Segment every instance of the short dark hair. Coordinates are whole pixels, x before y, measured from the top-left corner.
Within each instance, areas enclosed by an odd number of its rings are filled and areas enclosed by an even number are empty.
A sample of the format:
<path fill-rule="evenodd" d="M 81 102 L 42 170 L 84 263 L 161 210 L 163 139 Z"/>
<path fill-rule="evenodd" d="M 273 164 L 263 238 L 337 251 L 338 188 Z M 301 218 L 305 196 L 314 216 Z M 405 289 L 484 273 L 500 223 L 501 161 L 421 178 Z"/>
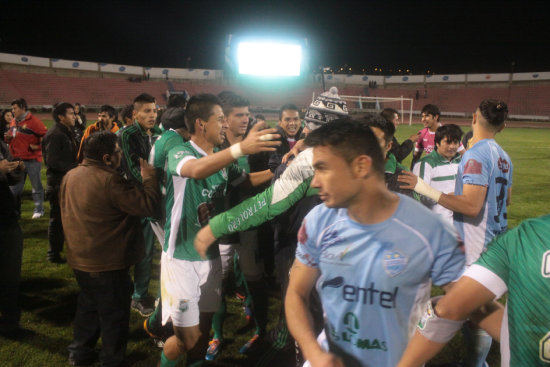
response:
<path fill-rule="evenodd" d="M 120 109 L 119 113 L 122 118 L 124 123 L 126 118 L 133 119 L 133 111 L 134 107 L 133 104 L 128 104 Z"/>
<path fill-rule="evenodd" d="M 136 105 L 139 105 L 151 103 L 156 103 L 156 99 L 151 95 L 147 93 L 143 93 L 134 98 L 133 103 L 134 109 L 138 108 L 137 107 Z"/>
<path fill-rule="evenodd" d="M 87 158 L 97 160 L 102 160 L 105 154 L 113 155 L 116 149 L 117 139 L 117 135 L 109 131 L 99 131 L 92 134 L 86 139 L 84 143 L 83 152 L 84 158 Z"/>
<path fill-rule="evenodd" d="M 263 120 L 265 121 L 266 119 L 264 115 L 262 114 L 257 114 L 255 117 L 256 120 Z"/>
<path fill-rule="evenodd" d="M 232 112 L 233 108 L 238 107 L 249 107 L 250 105 L 249 100 L 231 91 L 222 91 L 217 95 L 220 100 L 222 104 L 221 105 L 225 115 L 227 115 Z"/>
<path fill-rule="evenodd" d="M 26 111 L 28 107 L 27 104 L 26 100 L 22 98 L 20 98 L 13 100 L 10 104 L 11 106 L 16 105 L 20 108 Z"/>
<path fill-rule="evenodd" d="M 398 111 L 392 108 L 384 108 L 380 114 L 381 116 L 389 122 L 391 122 L 393 123 L 394 116 L 395 114 L 399 115 Z"/>
<path fill-rule="evenodd" d="M 109 105 L 102 105 L 100 108 L 99 112 L 105 112 L 112 118 L 114 117 L 116 121 L 117 117 L 117 113 L 116 110 L 113 106 Z"/>
<path fill-rule="evenodd" d="M 446 124 L 437 128 L 435 133 L 434 142 L 436 146 L 444 139 L 448 142 L 460 142 L 462 137 L 463 133 L 461 129 L 458 125 L 454 124 Z"/>
<path fill-rule="evenodd" d="M 396 129 L 393 123 L 378 115 L 369 113 L 361 117 L 360 121 L 364 122 L 368 127 L 374 127 L 378 128 L 383 131 L 386 144 L 391 141 L 395 133 Z"/>
<path fill-rule="evenodd" d="M 485 99 L 480 103 L 479 108 L 481 114 L 493 128 L 498 129 L 504 123 L 508 116 L 508 107 L 505 102 L 494 99 Z"/>
<path fill-rule="evenodd" d="M 430 114 L 435 117 L 437 116 L 437 121 L 439 121 L 440 114 L 441 114 L 440 110 L 438 106 L 433 104 L 428 104 L 422 107 L 421 114 L 423 113 Z"/>
<path fill-rule="evenodd" d="M 296 105 L 291 103 L 287 103 L 280 108 L 279 113 L 279 122 L 282 118 L 283 111 L 288 110 L 294 110 L 300 112 L 300 111 Z"/>
<path fill-rule="evenodd" d="M 212 94 L 199 94 L 191 97 L 186 107 L 185 115 L 187 127 L 191 135 L 195 133 L 195 122 L 197 118 L 199 118 L 204 121 L 207 121 L 213 113 L 213 107 L 217 105 L 222 106 L 222 103 L 218 97 Z"/>
<path fill-rule="evenodd" d="M 185 109 L 182 107 L 172 107 L 174 108 L 169 108 L 162 114 L 161 121 L 163 128 L 167 130 L 170 129 L 178 129 L 183 128 L 188 130 L 185 121 Z"/>
<path fill-rule="evenodd" d="M 188 98 L 183 94 L 177 93 L 179 94 L 171 94 L 168 98 L 167 104 L 167 108 L 180 107 L 181 107 L 185 108 Z"/>
<path fill-rule="evenodd" d="M 74 110 L 74 106 L 71 104 L 66 102 L 62 102 L 54 106 L 54 109 L 52 115 L 55 122 L 58 123 L 60 122 L 59 116 L 64 116 L 69 108 Z"/>
<path fill-rule="evenodd" d="M 377 139 L 371 129 L 364 121 L 352 120 L 348 118 L 342 118 L 324 124 L 309 134 L 306 138 L 305 143 L 309 146 L 313 147 L 322 146 L 329 146 L 340 154 L 349 163 L 353 161 L 357 156 L 364 155 L 371 157 L 374 171 L 383 177 L 385 164 L 383 154 Z"/>

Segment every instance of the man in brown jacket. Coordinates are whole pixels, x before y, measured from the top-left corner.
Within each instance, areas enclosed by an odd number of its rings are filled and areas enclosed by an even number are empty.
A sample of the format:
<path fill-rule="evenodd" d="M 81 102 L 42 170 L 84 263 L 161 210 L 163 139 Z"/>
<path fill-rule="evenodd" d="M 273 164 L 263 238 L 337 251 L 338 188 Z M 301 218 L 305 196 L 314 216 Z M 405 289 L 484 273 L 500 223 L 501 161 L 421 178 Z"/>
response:
<path fill-rule="evenodd" d="M 90 135 L 83 149 L 84 160 L 80 165 L 67 173 L 62 182 L 60 192 L 60 203 L 63 227 L 67 244 L 67 262 L 73 270 L 81 291 L 79 295 L 74 323 L 74 338 L 69 347 L 69 363 L 73 365 L 91 364 L 96 358 L 94 348 L 98 338 L 102 336 L 102 351 L 100 357 L 103 366 L 120 366 L 124 359 L 127 344 L 132 286 L 128 268 L 143 257 L 144 241 L 140 225 L 140 217 L 153 216 L 160 205 L 160 194 L 154 168 L 141 159 L 140 163 L 143 187 L 137 188 L 115 172 L 121 161 L 121 150 L 117 143 L 117 136 L 107 130 Z"/>

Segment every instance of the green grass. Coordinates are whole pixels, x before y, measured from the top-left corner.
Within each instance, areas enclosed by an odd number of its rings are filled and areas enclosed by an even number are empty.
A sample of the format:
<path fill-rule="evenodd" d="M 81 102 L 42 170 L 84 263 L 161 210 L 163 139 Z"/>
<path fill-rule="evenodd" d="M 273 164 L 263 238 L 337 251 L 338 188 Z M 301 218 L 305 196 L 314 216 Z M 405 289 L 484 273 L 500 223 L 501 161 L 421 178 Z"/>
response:
<path fill-rule="evenodd" d="M 25 236 L 24 243 L 21 294 L 21 303 L 23 312 L 21 321 L 22 325 L 35 331 L 37 336 L 20 341 L 12 341 L 0 337 L 0 366 L 62 366 L 66 364 L 68 354 L 66 348 L 72 338 L 72 329 L 71 324 L 74 314 L 78 289 L 71 270 L 65 265 L 54 265 L 46 261 L 48 215 L 38 220 L 31 220 L 33 206 L 30 191 L 30 184 L 27 179 L 23 200 L 23 214 L 20 222 Z M 512 204 L 509 208 L 509 223 L 513 227 L 526 218 L 539 216 L 548 213 L 548 205 L 550 198 L 548 167 L 550 167 L 550 129 L 516 129 L 505 129 L 496 139 L 511 156 L 514 166 L 514 179 Z M 217 361 L 222 365 L 241 365 L 247 362 L 245 357 L 239 354 L 238 350 L 252 334 L 252 330 L 240 330 L 245 323 L 240 303 L 231 298 L 228 307 L 228 317 L 225 325 L 226 345 Z M 143 319 L 137 313 L 132 312 L 128 350 L 129 359 L 134 362 L 134 366 L 155 366 L 159 359 L 160 351 L 151 344 L 142 329 Z M 458 360 L 463 354 L 461 336 L 457 336 L 433 362 L 440 363 Z M 400 125 L 397 130 L 397 138 L 401 141 L 420 129 L 420 125 Z M 277 298 L 270 297 L 270 327 L 277 319 L 280 302 Z M 499 366 L 498 344 L 494 343 L 488 362 L 492 366 Z M 158 281 L 152 281 L 149 292 L 156 294 L 158 287 Z M 273 366 L 283 366 L 275 360 Z M 45 184 L 45 172 L 43 168 L 42 177 Z M 410 164 L 410 158 L 405 161 L 405 165 Z M 46 214 L 50 205 L 46 203 Z M 159 253 L 154 259 L 158 263 Z M 153 276 L 158 279 L 158 271 Z"/>

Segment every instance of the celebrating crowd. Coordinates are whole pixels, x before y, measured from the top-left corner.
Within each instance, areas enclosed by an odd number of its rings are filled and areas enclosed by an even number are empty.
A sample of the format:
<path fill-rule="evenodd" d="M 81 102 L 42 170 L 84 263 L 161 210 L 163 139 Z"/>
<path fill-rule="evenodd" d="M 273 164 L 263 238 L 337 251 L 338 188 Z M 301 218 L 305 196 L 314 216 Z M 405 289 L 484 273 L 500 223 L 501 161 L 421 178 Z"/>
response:
<path fill-rule="evenodd" d="M 216 359 L 225 344 L 223 328 L 227 297 L 237 293 L 254 334 L 239 350 L 245 354 L 264 348 L 253 360 L 255 366 L 283 366 L 283 356 L 291 354 L 292 366 L 423 366 L 461 329 L 467 349 L 464 366 L 484 366 L 493 339 L 500 341 L 502 366 L 542 366 L 550 364 L 550 322 L 547 297 L 550 291 L 550 216 L 530 219 L 508 232 L 506 211 L 511 199 L 513 165 L 511 159 L 493 138 L 504 128 L 509 109 L 503 101 L 484 99 L 473 113 L 470 138 L 464 138 L 460 126 L 440 123 L 441 111 L 431 103 L 421 109 L 423 129 L 400 144 L 395 137 L 399 112 L 388 107 L 378 115 L 350 116 L 346 104 L 334 86 L 314 99 L 302 117 L 300 108 L 290 102 L 281 107 L 276 128 L 268 127 L 263 116 L 250 116 L 248 99 L 228 90 L 216 95 L 173 96 L 161 115 L 154 97 L 144 92 L 119 111 L 109 105 L 101 106 L 95 123 L 88 125 L 81 104 L 59 103 L 53 109 L 54 126 L 49 129 L 29 111 L 25 99 L 17 99 L 2 114 L 0 152 L 1 239 L 0 336 L 24 338 L 26 330 L 19 325 L 20 311 L 18 303 L 23 237 L 18 221 L 26 175 L 30 179 L 34 204 L 33 220 L 44 216 L 44 199 L 50 202 L 47 260 L 57 264 L 68 263 L 80 288 L 69 351 L 69 364 L 117 366 L 124 365 L 131 308 L 144 316 L 144 329 L 161 349 L 159 366 L 176 366 L 184 358 L 187 366 L 199 366 Z M 270 275 L 275 274 L 283 303 L 274 329 L 268 330 L 268 287 Z M 160 289 L 150 291 L 155 243 L 161 243 Z M 432 285 L 443 287 L 446 295 L 430 298 Z M 40 176 L 43 161 L 48 181 L 44 190 Z M 412 153 L 411 170 L 400 163 Z M 496 299 L 509 292 L 505 309 Z M 103 340 L 100 355 L 95 349 L 99 336 Z"/>

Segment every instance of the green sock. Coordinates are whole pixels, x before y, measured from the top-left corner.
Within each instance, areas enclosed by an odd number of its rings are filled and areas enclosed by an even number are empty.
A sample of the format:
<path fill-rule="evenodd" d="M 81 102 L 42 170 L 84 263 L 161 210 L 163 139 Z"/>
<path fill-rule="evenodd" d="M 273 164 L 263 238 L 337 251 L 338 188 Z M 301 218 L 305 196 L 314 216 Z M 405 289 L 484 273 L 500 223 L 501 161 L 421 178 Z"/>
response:
<path fill-rule="evenodd" d="M 162 351 L 161 356 L 160 367 L 176 367 L 176 366 L 181 359 L 181 357 L 179 357 L 174 360 L 170 360 L 165 356 L 164 351 Z"/>

